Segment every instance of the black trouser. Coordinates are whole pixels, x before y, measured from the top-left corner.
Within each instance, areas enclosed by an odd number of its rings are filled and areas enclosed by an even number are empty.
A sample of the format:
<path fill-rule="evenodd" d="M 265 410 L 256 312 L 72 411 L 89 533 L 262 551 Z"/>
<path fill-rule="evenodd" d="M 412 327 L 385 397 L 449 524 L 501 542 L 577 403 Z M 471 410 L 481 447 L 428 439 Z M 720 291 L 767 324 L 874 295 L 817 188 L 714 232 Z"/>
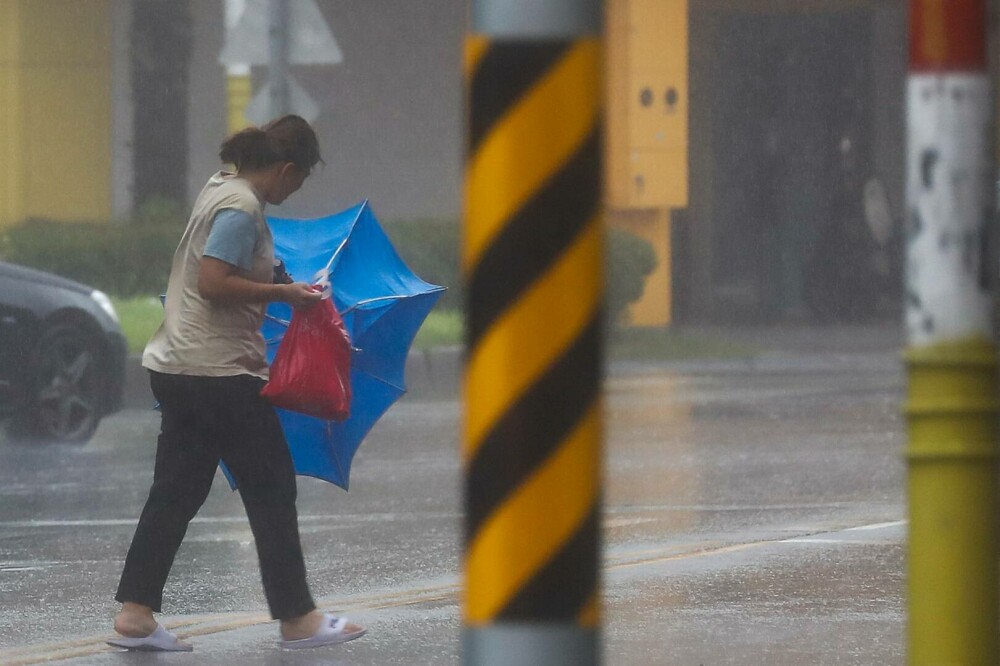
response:
<path fill-rule="evenodd" d="M 264 381 L 248 375 L 229 377 L 209 377 L 174 375 L 151 372 L 151 388 L 162 409 L 161 431 L 158 440 L 153 483 L 128 553 L 116 597 L 117 601 L 139 603 L 160 611 L 165 581 L 189 523 L 207 497 L 220 459 L 225 462 L 237 483 L 255 539 L 266 598 L 273 618 L 286 619 L 302 616 L 315 608 L 307 583 L 297 524 L 295 476 L 291 458 L 278 418 L 270 404 L 258 395 Z"/>

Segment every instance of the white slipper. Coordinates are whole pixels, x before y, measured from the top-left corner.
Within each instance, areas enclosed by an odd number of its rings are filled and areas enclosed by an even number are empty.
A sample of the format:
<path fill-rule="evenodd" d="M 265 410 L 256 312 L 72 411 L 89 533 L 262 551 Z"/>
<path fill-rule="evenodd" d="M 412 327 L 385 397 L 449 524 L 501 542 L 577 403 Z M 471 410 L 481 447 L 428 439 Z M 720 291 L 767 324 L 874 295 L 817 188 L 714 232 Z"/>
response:
<path fill-rule="evenodd" d="M 363 628 L 353 631 L 346 631 L 347 625 L 351 623 L 347 618 L 324 614 L 324 620 L 321 624 L 319 630 L 312 636 L 304 639 L 292 640 L 280 640 L 280 647 L 287 649 L 297 649 L 312 648 L 342 643 L 359 638 L 365 634 L 367 630 Z"/>
<path fill-rule="evenodd" d="M 144 651 L 178 651 L 189 652 L 194 650 L 192 646 L 179 640 L 176 635 L 168 631 L 158 623 L 156 629 L 148 636 L 139 638 L 121 637 L 106 640 L 106 644 L 131 650 Z"/>

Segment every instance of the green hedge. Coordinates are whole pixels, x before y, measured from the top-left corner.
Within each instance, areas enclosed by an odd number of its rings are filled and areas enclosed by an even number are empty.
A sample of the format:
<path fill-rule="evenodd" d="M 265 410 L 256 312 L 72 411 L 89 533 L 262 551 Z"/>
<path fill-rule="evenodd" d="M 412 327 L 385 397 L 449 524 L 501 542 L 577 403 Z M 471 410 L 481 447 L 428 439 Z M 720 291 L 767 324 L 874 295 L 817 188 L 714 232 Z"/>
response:
<path fill-rule="evenodd" d="M 118 297 L 161 293 L 165 288 L 173 253 L 183 228 L 170 225 L 63 223 L 40 220 L 33 220 L 9 230 L 0 239 L 0 257 L 7 261 L 48 271 L 82 282 Z"/>
<path fill-rule="evenodd" d="M 379 220 L 382 226 L 400 255 L 413 272 L 429 283 L 445 286 L 448 290 L 439 301 L 438 308 L 461 310 L 463 302 L 463 293 L 460 267 L 458 226 L 455 221 L 442 219 L 424 219 L 411 221 Z"/>
<path fill-rule="evenodd" d="M 383 226 L 404 260 L 416 273 L 429 282 L 446 286 L 450 289 L 441 300 L 441 307 L 461 309 L 464 297 L 461 282 L 459 252 L 459 229 L 456 222 L 450 220 L 384 221 Z M 656 268 L 657 262 L 653 248 L 648 242 L 630 233 L 616 229 L 609 229 L 606 234 L 605 261 L 606 288 L 605 301 L 608 322 L 619 323 L 627 306 L 641 297 L 646 277 Z"/>
<path fill-rule="evenodd" d="M 173 253 L 184 227 L 180 212 L 169 207 L 157 206 L 147 209 L 130 223 L 93 224 L 87 223 L 64 223 L 36 220 L 6 231 L 0 238 L 0 259 L 42 269 L 86 283 L 119 298 L 161 294 L 165 288 Z M 454 220 L 383 221 L 383 226 L 405 262 L 426 281 L 449 287 L 439 307 L 458 310 L 462 309 L 463 297 L 459 264 L 459 226 Z M 641 296 L 645 278 L 656 266 L 655 254 L 647 242 L 627 232 L 608 230 L 606 251 L 606 311 L 610 321 L 618 321 L 626 306 Z"/>
<path fill-rule="evenodd" d="M 640 298 L 643 293 L 646 279 L 657 267 L 657 259 L 652 245 L 645 240 L 631 233 L 616 229 L 608 229 L 605 258 L 606 268 L 605 298 L 607 319 L 610 323 L 617 324 L 623 323 L 626 307 Z"/>

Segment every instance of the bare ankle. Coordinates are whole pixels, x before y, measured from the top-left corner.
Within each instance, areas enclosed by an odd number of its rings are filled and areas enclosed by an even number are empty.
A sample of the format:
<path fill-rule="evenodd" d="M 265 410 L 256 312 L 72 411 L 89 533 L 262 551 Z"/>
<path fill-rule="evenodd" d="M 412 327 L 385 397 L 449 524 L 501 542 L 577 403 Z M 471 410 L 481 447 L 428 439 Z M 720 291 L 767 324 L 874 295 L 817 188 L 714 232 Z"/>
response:
<path fill-rule="evenodd" d="M 114 628 L 117 633 L 127 637 L 142 637 L 147 636 L 155 630 L 157 625 L 152 609 L 143 605 L 129 602 L 125 602 L 114 620 Z"/>
<path fill-rule="evenodd" d="M 318 630 L 324 615 L 317 610 L 313 610 L 306 614 L 295 618 L 289 618 L 280 622 L 280 630 L 283 638 L 287 640 L 292 639 L 303 638 L 311 636 Z"/>

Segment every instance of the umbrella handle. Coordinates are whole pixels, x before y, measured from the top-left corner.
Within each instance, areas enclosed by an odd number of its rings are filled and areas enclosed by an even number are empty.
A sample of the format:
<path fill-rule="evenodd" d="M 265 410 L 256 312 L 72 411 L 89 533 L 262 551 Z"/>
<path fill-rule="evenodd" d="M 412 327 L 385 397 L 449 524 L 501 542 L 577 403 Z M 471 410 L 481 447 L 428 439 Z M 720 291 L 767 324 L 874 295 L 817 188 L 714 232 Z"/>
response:
<path fill-rule="evenodd" d="M 313 287 L 319 287 L 322 294 L 321 298 L 326 299 L 330 298 L 332 294 L 332 289 L 329 277 L 329 272 L 328 268 L 321 268 L 313 277 Z"/>

